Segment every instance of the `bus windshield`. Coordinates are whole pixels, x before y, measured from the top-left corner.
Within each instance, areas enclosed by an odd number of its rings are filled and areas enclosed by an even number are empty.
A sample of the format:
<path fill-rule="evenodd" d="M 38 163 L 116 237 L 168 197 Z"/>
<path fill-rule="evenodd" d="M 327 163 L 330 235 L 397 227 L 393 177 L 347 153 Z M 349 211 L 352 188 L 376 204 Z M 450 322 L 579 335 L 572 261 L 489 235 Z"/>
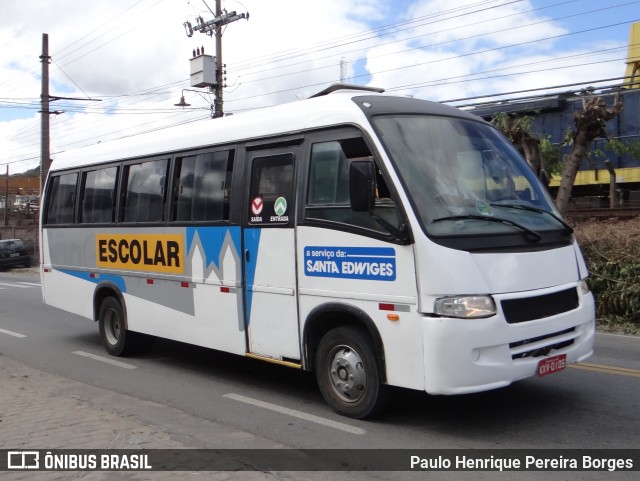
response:
<path fill-rule="evenodd" d="M 416 213 L 428 236 L 485 236 L 520 233 L 524 242 L 538 242 L 544 232 L 561 230 L 568 234 L 572 231 L 561 219 L 547 193 L 532 170 L 514 148 L 492 127 L 483 123 L 459 118 L 418 115 L 386 115 L 373 117 L 373 123 L 405 186 Z"/>

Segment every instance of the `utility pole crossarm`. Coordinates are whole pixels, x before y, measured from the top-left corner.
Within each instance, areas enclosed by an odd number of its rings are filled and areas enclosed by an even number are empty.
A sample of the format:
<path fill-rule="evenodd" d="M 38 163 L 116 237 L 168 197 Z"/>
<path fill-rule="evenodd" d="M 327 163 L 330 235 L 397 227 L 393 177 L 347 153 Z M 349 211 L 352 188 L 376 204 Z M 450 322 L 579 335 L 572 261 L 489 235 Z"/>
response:
<path fill-rule="evenodd" d="M 211 20 L 206 21 L 201 17 L 197 17 L 195 27 L 188 21 L 183 24 L 188 37 L 193 36 L 193 31 L 197 31 L 216 38 L 216 70 L 215 74 L 216 80 L 215 86 L 211 87 L 215 95 L 214 106 L 212 118 L 222 117 L 224 115 L 223 108 L 223 98 L 224 76 L 222 58 L 222 27 L 240 19 L 249 19 L 249 14 L 223 11 L 221 7 L 221 0 L 216 0 L 215 17 Z"/>
<path fill-rule="evenodd" d="M 238 20 L 248 18 L 244 13 L 238 14 L 234 11 L 227 13 L 223 13 L 211 20 L 205 22 L 202 17 L 197 17 L 197 25 L 191 29 L 211 36 L 215 31 L 221 27 Z"/>

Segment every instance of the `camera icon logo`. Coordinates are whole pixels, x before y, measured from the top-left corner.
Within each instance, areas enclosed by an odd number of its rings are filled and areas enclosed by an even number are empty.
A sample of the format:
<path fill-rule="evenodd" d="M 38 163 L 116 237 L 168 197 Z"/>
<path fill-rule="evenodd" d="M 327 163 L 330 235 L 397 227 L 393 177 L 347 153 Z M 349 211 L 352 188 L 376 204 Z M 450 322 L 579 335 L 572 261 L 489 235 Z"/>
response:
<path fill-rule="evenodd" d="M 7 468 L 10 469 L 22 470 L 35 469 L 39 469 L 39 459 L 40 453 L 37 451 L 7 451 Z"/>

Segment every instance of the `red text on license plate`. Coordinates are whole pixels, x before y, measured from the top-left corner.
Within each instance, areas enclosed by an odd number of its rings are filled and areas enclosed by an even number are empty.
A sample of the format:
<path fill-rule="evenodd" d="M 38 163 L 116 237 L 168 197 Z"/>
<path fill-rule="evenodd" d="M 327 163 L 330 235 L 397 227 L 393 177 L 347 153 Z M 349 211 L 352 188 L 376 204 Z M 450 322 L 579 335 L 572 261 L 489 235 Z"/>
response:
<path fill-rule="evenodd" d="M 566 368 L 566 354 L 562 354 L 541 360 L 538 364 L 537 375 L 542 376 L 560 371 Z"/>

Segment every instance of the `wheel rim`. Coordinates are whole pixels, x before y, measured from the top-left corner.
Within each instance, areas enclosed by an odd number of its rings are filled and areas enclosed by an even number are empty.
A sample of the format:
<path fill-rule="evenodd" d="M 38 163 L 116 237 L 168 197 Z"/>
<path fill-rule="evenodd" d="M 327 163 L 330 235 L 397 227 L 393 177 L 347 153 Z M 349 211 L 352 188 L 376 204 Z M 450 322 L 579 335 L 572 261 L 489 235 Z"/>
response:
<path fill-rule="evenodd" d="M 364 364 L 361 357 L 352 347 L 344 345 L 340 345 L 333 348 L 329 354 L 328 358 L 330 383 L 336 395 L 345 402 L 353 403 L 359 401 L 364 395 L 366 388 L 366 372 Z"/>
<path fill-rule="evenodd" d="M 105 335 L 107 342 L 111 345 L 115 345 L 119 342 L 121 335 L 121 328 L 122 330 L 121 322 L 117 314 L 114 309 L 108 309 L 105 313 L 104 323 L 105 329 Z"/>

